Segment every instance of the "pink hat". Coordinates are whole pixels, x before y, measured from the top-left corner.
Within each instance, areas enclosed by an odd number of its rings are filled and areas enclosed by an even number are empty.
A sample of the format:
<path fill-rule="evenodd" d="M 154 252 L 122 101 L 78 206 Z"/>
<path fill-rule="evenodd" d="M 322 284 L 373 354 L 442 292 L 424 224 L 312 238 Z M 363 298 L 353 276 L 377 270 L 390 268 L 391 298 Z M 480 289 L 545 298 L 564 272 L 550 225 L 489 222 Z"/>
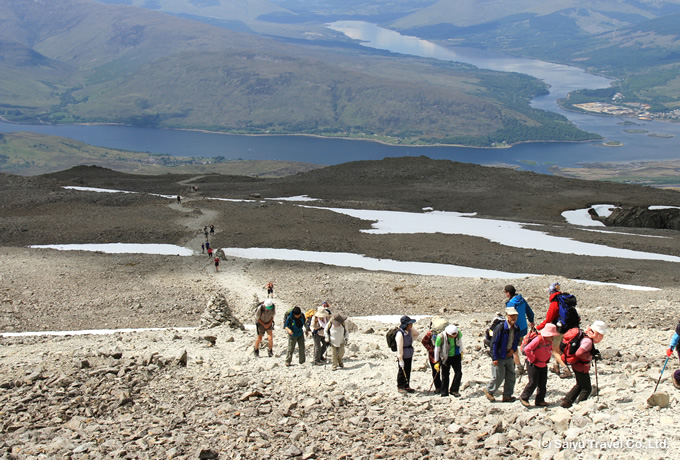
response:
<path fill-rule="evenodd" d="M 540 334 L 544 337 L 551 337 L 559 335 L 555 325 L 551 323 L 547 323 L 541 331 Z"/>

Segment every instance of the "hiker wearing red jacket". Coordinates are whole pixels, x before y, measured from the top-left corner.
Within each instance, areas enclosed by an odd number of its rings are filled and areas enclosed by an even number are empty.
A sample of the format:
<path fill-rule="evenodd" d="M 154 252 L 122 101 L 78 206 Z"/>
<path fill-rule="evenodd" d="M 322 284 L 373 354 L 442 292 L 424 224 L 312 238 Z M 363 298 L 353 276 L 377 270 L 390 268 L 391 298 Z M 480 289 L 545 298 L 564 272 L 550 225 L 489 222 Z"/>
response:
<path fill-rule="evenodd" d="M 550 284 L 549 293 L 549 298 L 550 304 L 544 321 L 535 328 L 540 332 L 548 323 L 556 324 L 559 318 L 559 304 L 556 298 L 558 295 L 562 294 L 560 284 L 559 282 L 554 282 Z M 559 345 L 562 341 L 563 335 L 558 332 L 557 338 L 553 340 L 553 345 L 552 354 L 554 358 L 554 363 L 552 371 L 560 376 L 560 378 L 570 378 L 572 375 L 568 367 L 562 360 Z"/>

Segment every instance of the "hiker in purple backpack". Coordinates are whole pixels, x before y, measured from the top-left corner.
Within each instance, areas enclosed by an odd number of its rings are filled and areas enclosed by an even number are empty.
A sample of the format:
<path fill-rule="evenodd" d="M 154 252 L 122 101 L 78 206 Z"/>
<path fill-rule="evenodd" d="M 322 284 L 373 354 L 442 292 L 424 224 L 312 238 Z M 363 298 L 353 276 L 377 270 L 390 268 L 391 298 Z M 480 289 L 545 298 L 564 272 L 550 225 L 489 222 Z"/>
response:
<path fill-rule="evenodd" d="M 667 358 L 671 356 L 674 350 L 677 350 L 679 358 L 680 356 L 680 348 L 677 346 L 680 342 L 680 321 L 676 326 L 674 334 L 672 337 L 669 347 L 666 352 Z M 675 387 L 680 389 L 680 368 L 674 372 L 672 378 L 673 384 Z"/>
<path fill-rule="evenodd" d="M 557 297 L 562 294 L 561 287 L 559 282 L 552 282 L 549 288 L 549 307 L 544 321 L 535 328 L 540 332 L 548 323 L 556 324 L 559 319 L 559 303 Z M 563 334 L 558 331 L 557 338 L 553 340 L 553 350 L 554 364 L 551 370 L 552 372 L 558 374 L 562 378 L 568 378 L 572 376 L 568 366 L 561 360 L 561 352 L 559 346 L 563 338 Z"/>

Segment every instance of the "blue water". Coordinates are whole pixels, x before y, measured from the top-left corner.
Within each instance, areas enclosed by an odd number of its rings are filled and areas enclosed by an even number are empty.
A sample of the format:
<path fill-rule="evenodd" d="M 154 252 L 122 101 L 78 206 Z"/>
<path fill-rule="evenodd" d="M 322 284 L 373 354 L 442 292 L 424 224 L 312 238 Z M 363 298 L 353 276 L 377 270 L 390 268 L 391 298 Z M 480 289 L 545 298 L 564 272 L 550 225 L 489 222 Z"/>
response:
<path fill-rule="evenodd" d="M 27 131 L 71 138 L 93 145 L 128 150 L 182 156 L 223 156 L 228 159 L 297 161 L 328 165 L 360 160 L 374 160 L 388 157 L 424 155 L 436 159 L 442 159 L 487 165 L 508 165 L 547 174 L 551 165 L 566 167 L 593 162 L 623 162 L 680 159 L 680 123 L 648 122 L 567 112 L 560 110 L 555 101 L 574 89 L 607 87 L 611 82 L 603 77 L 590 75 L 578 68 L 463 48 L 447 48 L 413 37 L 408 37 L 364 22 L 344 21 L 329 26 L 350 36 L 364 41 L 364 45 L 401 53 L 469 63 L 482 68 L 526 73 L 542 79 L 550 85 L 550 94 L 531 101 L 534 107 L 560 112 L 582 129 L 602 135 L 605 139 L 623 142 L 625 146 L 613 148 L 601 146 L 601 142 L 576 144 L 564 143 L 530 143 L 518 145 L 508 149 L 482 149 L 440 146 L 424 147 L 392 146 L 369 141 L 359 141 L 301 136 L 249 136 L 117 126 L 59 126 L 0 124 L 0 132 Z M 626 133 L 631 127 L 659 134 L 674 135 L 670 139 L 650 137 L 646 134 Z M 626 126 L 621 124 L 624 120 L 635 121 L 639 126 Z"/>

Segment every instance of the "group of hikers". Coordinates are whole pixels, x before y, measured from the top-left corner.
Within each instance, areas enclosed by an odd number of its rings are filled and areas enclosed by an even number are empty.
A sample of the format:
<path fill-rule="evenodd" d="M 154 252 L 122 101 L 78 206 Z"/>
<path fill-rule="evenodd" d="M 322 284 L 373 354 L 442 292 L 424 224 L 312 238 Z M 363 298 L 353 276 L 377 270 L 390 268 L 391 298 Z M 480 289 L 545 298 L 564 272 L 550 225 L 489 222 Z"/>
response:
<path fill-rule="evenodd" d="M 212 224 L 209 226 L 204 226 L 203 231 L 205 239 L 205 242 L 201 244 L 202 253 L 207 253 L 209 259 L 211 259 L 214 263 L 216 272 L 219 272 L 220 258 L 215 254 L 210 242 L 210 237 L 214 236 L 215 232 L 215 228 Z"/>
<path fill-rule="evenodd" d="M 343 360 L 346 344 L 348 346 L 349 332 L 345 324 L 346 317 L 340 314 L 332 314 L 328 302 L 324 302 L 319 307 L 308 310 L 304 315 L 300 307 L 296 306 L 285 313 L 283 327 L 288 336 L 287 351 L 285 361 L 286 366 L 292 366 L 292 359 L 296 346 L 298 350 L 298 360 L 301 365 L 306 361 L 305 352 L 305 336 L 312 335 L 314 346 L 314 354 L 313 365 L 321 365 L 325 363 L 327 348 L 331 349 L 332 370 L 344 367 Z M 268 297 L 262 302 L 258 303 L 255 313 L 257 335 L 254 346 L 254 355 L 259 356 L 260 344 L 266 332 L 268 340 L 268 356 L 273 356 L 273 339 L 274 319 L 276 312 L 275 305 L 272 298 Z"/>
<path fill-rule="evenodd" d="M 559 282 L 553 282 L 549 289 L 550 306 L 542 323 L 536 325 L 534 311 L 512 285 L 504 286 L 505 311 L 493 320 L 485 333 L 484 345 L 491 362 L 491 378 L 482 390 L 489 401 L 495 402 L 499 392 L 502 402 L 513 402 L 518 399 L 513 395 L 517 377 L 527 373 L 528 382 L 518 397 L 522 405 L 531 408 L 530 399 L 535 393 L 534 404 L 537 408 L 551 405 L 546 399 L 549 361 L 555 359 L 551 371 L 563 379 L 574 378 L 574 385 L 561 400 L 561 406 L 567 408 L 589 398 L 593 390 L 590 374 L 592 364 L 597 378 L 597 362 L 601 356 L 595 346 L 603 340 L 608 328 L 604 321 L 595 321 L 583 330 L 576 309 L 576 300 L 573 295 L 563 292 Z M 303 313 L 299 307 L 295 307 L 285 313 L 283 327 L 288 336 L 288 341 L 285 365 L 290 367 L 294 352 L 297 347 L 300 365 L 305 362 L 305 336 L 312 335 L 314 342 L 314 365 L 324 364 L 327 348 L 331 349 L 333 371 L 343 367 L 343 356 L 349 337 L 345 316 L 331 313 L 329 304 L 325 302 L 320 306 Z M 427 332 L 420 340 L 427 352 L 432 375 L 432 387 L 443 397 L 459 397 L 463 374 L 462 361 L 464 350 L 463 333 L 458 326 L 441 317 L 434 317 Z M 413 393 L 410 382 L 415 343 L 421 335 L 414 326 L 416 320 L 405 315 L 401 317 L 399 326 L 387 332 L 387 344 L 396 354 L 398 366 L 397 377 L 397 390 L 402 393 Z M 268 355 L 273 357 L 273 337 L 275 306 L 272 298 L 259 303 L 255 312 L 257 335 L 254 347 L 254 356 L 259 356 L 260 344 L 266 331 L 268 338 Z M 667 361 L 676 350 L 680 359 L 680 322 L 666 351 Z M 680 389 L 680 369 L 671 377 L 675 386 Z"/>
<path fill-rule="evenodd" d="M 496 402 L 496 393 L 502 390 L 502 402 L 514 402 L 517 398 L 513 396 L 517 375 L 528 374 L 528 382 L 518 398 L 524 406 L 530 407 L 530 399 L 536 390 L 534 406 L 541 407 L 550 405 L 545 399 L 548 374 L 548 362 L 554 357 L 553 371 L 562 378 L 575 377 L 575 385 L 563 398 L 561 406 L 567 408 L 588 398 L 592 391 L 589 367 L 601 357 L 594 345 L 599 344 L 608 330 L 604 321 L 596 321 L 585 330 L 581 330 L 574 296 L 562 292 L 559 282 L 553 282 L 549 289 L 550 306 L 543 322 L 536 326 L 534 312 L 525 300 L 511 284 L 504 287 L 505 300 L 505 312 L 494 320 L 486 331 L 485 346 L 491 361 L 491 378 L 484 388 L 484 394 L 489 401 Z M 441 318 L 435 318 L 421 342 L 427 351 L 432 373 L 432 384 L 442 397 L 450 396 L 459 397 L 462 377 L 463 334 L 459 327 Z M 403 315 L 395 337 L 398 366 L 397 385 L 398 391 L 408 393 L 415 391 L 410 386 L 411 363 L 414 351 L 413 344 L 420 334 L 414 327 L 415 320 Z M 451 368 L 454 375 L 449 387 Z M 525 355 L 525 363 L 521 363 L 521 354 Z M 680 339 L 679 334 L 675 346 Z"/>

